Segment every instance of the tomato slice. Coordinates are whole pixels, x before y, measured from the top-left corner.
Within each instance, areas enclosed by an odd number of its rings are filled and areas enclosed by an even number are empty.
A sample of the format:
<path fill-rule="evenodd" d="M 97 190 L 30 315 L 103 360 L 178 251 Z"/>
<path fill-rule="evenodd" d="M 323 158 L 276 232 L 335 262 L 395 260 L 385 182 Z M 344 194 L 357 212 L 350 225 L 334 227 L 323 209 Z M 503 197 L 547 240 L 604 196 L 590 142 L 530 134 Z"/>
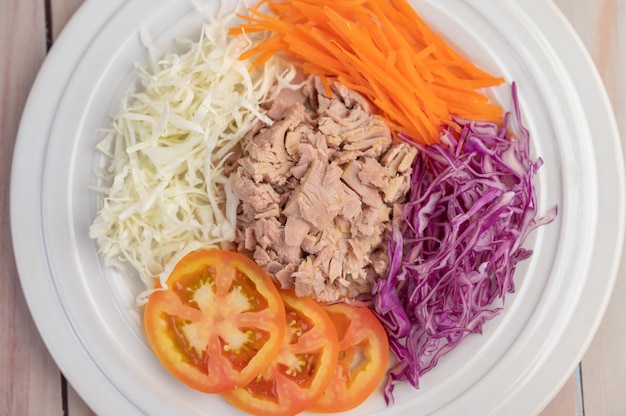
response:
<path fill-rule="evenodd" d="M 246 385 L 269 365 L 281 347 L 285 332 L 285 311 L 281 297 L 270 276 L 252 260 L 238 253 L 219 250 L 202 250 L 187 255 L 176 265 L 167 281 L 167 289 L 152 292 L 144 310 L 144 324 L 148 340 L 156 355 L 165 368 L 181 381 L 193 388 L 208 393 L 217 393 Z"/>
<path fill-rule="evenodd" d="M 309 410 L 322 413 L 332 413 L 350 410 L 364 402 L 377 388 L 383 379 L 387 369 L 389 352 L 388 338 L 383 326 L 370 309 L 364 306 L 351 305 L 344 303 L 338 303 L 324 307 L 334 324 L 339 338 L 339 347 L 340 351 L 337 368 L 333 379 L 322 396 Z"/>
<path fill-rule="evenodd" d="M 339 349 L 337 335 L 329 316 L 320 305 L 308 297 L 297 297 L 293 291 L 281 291 L 285 305 L 287 328 L 282 348 L 269 368 L 247 386 L 239 389 L 223 393 L 224 397 L 237 408 L 254 415 L 269 416 L 293 415 L 307 409 L 320 398 L 333 376 L 337 365 Z"/>

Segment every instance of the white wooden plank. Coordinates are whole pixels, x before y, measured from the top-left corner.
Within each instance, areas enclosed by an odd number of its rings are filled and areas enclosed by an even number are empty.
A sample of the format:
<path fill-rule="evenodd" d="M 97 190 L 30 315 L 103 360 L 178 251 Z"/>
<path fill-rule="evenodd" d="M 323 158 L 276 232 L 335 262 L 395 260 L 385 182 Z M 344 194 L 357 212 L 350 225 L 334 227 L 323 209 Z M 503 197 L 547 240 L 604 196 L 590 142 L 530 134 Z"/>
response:
<path fill-rule="evenodd" d="M 95 414 L 82 399 L 72 387 L 68 382 L 67 391 L 67 412 L 69 416 L 95 416 Z"/>
<path fill-rule="evenodd" d="M 560 391 L 546 408 L 541 412 L 541 416 L 572 416 L 579 415 L 579 393 L 575 375 L 574 373 Z"/>
<path fill-rule="evenodd" d="M 62 409 L 60 373 L 44 345 L 34 325 L 22 293 L 14 260 L 10 231 L 9 206 L 9 194 L 11 159 L 20 118 L 29 91 L 46 52 L 45 9 L 43 0 L 22 0 L 18 1 L 2 1 L 0 8 L 0 225 L 0 326 L 0 366 L 2 373 L 0 380 L 0 415 L 62 415 Z"/>
<path fill-rule="evenodd" d="M 51 0 L 50 5 L 52 33 L 52 39 L 55 41 L 67 22 L 71 18 L 75 12 L 82 4 L 84 0 Z"/>

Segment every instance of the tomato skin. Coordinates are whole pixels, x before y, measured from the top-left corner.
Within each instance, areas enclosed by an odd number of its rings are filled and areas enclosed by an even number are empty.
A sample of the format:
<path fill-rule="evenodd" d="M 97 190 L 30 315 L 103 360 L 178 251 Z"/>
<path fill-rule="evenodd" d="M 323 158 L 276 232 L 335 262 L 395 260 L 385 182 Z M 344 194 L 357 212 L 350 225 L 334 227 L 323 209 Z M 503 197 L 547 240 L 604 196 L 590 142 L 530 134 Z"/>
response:
<path fill-rule="evenodd" d="M 364 306 L 350 305 L 346 303 L 337 303 L 324 307 L 334 324 L 338 334 L 340 352 L 336 373 L 321 398 L 307 410 L 322 413 L 333 413 L 346 411 L 355 408 L 367 399 L 378 387 L 386 374 L 389 354 L 389 344 L 385 329 L 370 309 Z"/>
<path fill-rule="evenodd" d="M 338 339 L 332 321 L 323 308 L 309 297 L 298 297 L 291 291 L 281 291 L 286 310 L 287 329 L 282 347 L 269 368 L 249 385 L 239 389 L 221 393 L 229 402 L 241 410 L 259 416 L 287 416 L 299 413 L 307 409 L 319 399 L 333 377 L 337 364 L 339 349 Z"/>
<path fill-rule="evenodd" d="M 270 364 L 282 345 L 285 332 L 285 312 L 281 297 L 270 276 L 252 260 L 238 253 L 220 250 L 202 250 L 188 254 L 177 264 L 166 282 L 168 288 L 152 292 L 144 309 L 144 326 L 149 343 L 158 359 L 169 372 L 185 384 L 197 390 L 208 393 L 217 393 L 246 385 Z"/>

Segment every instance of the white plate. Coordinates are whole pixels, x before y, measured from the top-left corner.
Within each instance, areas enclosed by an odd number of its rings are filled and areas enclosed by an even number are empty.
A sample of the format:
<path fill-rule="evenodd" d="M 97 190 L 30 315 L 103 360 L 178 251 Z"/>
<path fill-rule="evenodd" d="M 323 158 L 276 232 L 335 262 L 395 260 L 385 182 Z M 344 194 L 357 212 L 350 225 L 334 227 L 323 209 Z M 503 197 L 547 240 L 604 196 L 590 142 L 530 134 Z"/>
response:
<path fill-rule="evenodd" d="M 484 68 L 518 84 L 523 114 L 533 137 L 533 153 L 546 161 L 536 180 L 540 213 L 558 203 L 561 212 L 555 222 L 536 231 L 526 243 L 536 254 L 517 269 L 517 293 L 507 297 L 504 313 L 486 325 L 484 336 L 471 336 L 422 379 L 420 391 L 404 385 L 396 390 L 396 406 L 387 409 L 380 393 L 349 414 L 468 414 L 529 415 L 544 407 L 572 372 L 596 331 L 612 290 L 621 251 L 624 222 L 624 170 L 616 125 L 602 84 L 586 52 L 554 5 L 546 0 L 414 0 L 415 8 L 450 40 Z M 144 340 L 139 311 L 130 306 L 140 286 L 136 278 L 120 275 L 103 268 L 87 231 L 97 209 L 97 197 L 88 187 L 96 183 L 93 167 L 101 160 L 93 148 L 123 94 L 133 87 L 136 77 L 134 62 L 148 62 L 148 55 L 140 39 L 140 32 L 153 40 L 157 54 L 175 50 L 174 37 L 196 37 L 202 19 L 190 0 L 114 0 L 85 2 L 55 44 L 38 77 L 25 110 L 15 150 L 11 195 L 13 242 L 23 289 L 38 329 L 61 370 L 91 408 L 99 414 L 212 414 L 231 415 L 239 413 L 218 396 L 200 394 L 179 384 L 161 367 Z M 510 109 L 510 91 L 508 86 L 496 90 L 495 97 Z M 203 1 L 208 11 L 217 11 L 217 0 Z"/>

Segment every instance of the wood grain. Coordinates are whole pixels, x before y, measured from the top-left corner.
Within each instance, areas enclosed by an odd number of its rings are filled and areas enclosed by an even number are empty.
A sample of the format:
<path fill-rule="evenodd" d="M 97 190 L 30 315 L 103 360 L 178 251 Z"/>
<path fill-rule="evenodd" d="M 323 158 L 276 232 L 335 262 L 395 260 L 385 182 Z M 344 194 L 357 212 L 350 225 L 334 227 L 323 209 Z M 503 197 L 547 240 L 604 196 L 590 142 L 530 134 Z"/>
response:
<path fill-rule="evenodd" d="M 12 1 L 0 0 L 0 231 L 0 325 L 2 329 L 0 339 L 0 366 L 2 373 L 0 380 L 0 415 L 63 415 L 61 396 L 61 378 L 58 370 L 42 341 L 31 318 L 21 289 L 13 256 L 10 229 L 9 194 L 11 160 L 20 118 L 29 91 L 46 52 L 45 8 L 43 0 L 28 0 Z"/>
<path fill-rule="evenodd" d="M 542 412 L 542 416 L 572 416 L 580 414 L 579 395 L 579 390 L 575 373 L 568 380 L 556 396 Z"/>
<path fill-rule="evenodd" d="M 83 0 L 51 0 L 50 5 L 50 15 L 51 32 L 53 41 L 57 39 L 59 35 L 68 21 L 83 3 Z"/>

